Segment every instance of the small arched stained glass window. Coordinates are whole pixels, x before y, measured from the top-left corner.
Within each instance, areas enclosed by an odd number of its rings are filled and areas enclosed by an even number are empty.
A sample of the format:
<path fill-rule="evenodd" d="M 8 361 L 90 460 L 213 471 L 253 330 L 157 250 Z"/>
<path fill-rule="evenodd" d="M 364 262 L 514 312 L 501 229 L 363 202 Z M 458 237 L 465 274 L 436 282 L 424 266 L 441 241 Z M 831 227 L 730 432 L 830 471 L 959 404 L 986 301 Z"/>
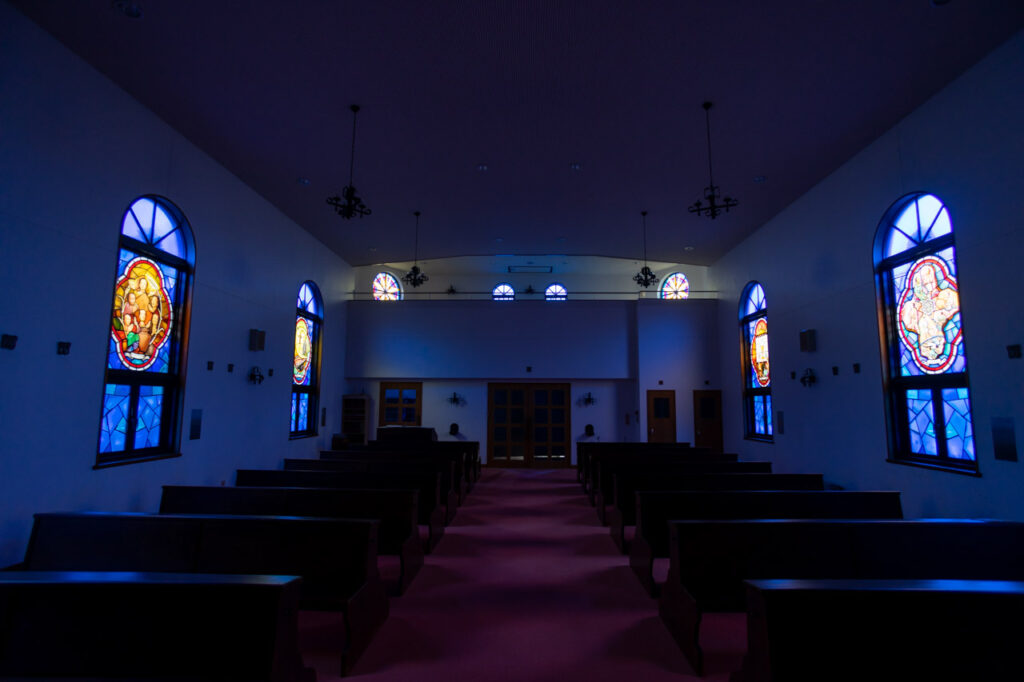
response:
<path fill-rule="evenodd" d="M 496 285 L 492 292 L 492 299 L 498 301 L 510 301 L 515 300 L 515 291 L 511 285 L 507 283 L 503 283 Z"/>
<path fill-rule="evenodd" d="M 686 299 L 689 295 L 689 283 L 685 275 L 680 272 L 676 272 L 665 278 L 660 290 L 660 298 L 672 300 Z"/>
<path fill-rule="evenodd" d="M 375 276 L 372 286 L 372 295 L 374 300 L 383 301 L 396 301 L 402 299 L 402 289 L 397 279 L 389 273 L 385 272 L 380 272 Z"/>
<path fill-rule="evenodd" d="M 322 317 L 322 313 L 320 309 L 319 298 L 314 291 L 311 283 L 307 282 L 301 286 L 297 300 L 297 309 L 305 311 L 311 315 L 318 317 Z"/>
<path fill-rule="evenodd" d="M 564 285 L 557 283 L 552 283 L 545 289 L 545 299 L 549 301 L 564 301 L 567 297 L 567 290 Z"/>

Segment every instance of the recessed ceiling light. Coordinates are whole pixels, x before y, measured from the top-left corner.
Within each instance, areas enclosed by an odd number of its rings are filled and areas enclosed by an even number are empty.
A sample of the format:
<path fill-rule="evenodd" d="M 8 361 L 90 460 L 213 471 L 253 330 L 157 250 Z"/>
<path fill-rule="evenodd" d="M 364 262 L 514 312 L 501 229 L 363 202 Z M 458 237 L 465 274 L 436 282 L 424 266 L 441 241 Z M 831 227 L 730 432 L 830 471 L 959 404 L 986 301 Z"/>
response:
<path fill-rule="evenodd" d="M 688 246 L 684 247 L 684 250 L 688 252 L 691 252 L 695 250 L 695 247 L 693 246 Z"/>
<path fill-rule="evenodd" d="M 114 9 L 126 17 L 132 19 L 140 19 L 143 14 L 141 7 L 138 3 L 130 2 L 127 0 L 116 0 L 113 4 L 113 9 Z"/>
<path fill-rule="evenodd" d="M 482 163 L 477 165 L 477 171 L 482 173 L 488 171 L 488 165 Z"/>
<path fill-rule="evenodd" d="M 569 166 L 572 171 L 580 171 L 581 169 L 581 164 L 578 162 L 572 162 Z"/>
<path fill-rule="evenodd" d="M 299 185 L 306 186 L 310 185 L 311 182 L 309 178 L 303 177 L 298 177 L 297 182 Z"/>
<path fill-rule="evenodd" d="M 754 182 L 757 183 L 762 183 L 766 182 L 766 176 L 762 175 L 758 175 L 753 178 Z"/>

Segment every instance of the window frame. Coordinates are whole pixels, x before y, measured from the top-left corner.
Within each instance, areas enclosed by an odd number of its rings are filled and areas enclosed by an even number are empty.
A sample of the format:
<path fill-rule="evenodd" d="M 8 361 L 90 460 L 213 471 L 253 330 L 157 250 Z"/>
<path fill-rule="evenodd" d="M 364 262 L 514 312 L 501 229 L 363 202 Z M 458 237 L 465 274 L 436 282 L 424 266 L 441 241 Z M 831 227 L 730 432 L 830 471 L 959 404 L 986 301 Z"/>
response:
<path fill-rule="evenodd" d="M 422 388 L 422 382 L 405 382 L 383 381 L 380 384 L 379 399 L 378 426 L 422 426 L 422 401 L 423 397 Z M 386 408 L 390 405 L 385 398 L 387 390 L 398 390 L 399 394 L 397 406 L 399 413 L 399 420 L 386 420 Z M 404 407 L 402 401 L 402 393 L 407 390 L 416 390 L 416 398 L 413 405 L 415 420 L 411 421 L 402 418 Z"/>
<path fill-rule="evenodd" d="M 125 250 L 175 270 L 175 301 L 169 303 L 173 325 L 167 342 L 171 344 L 168 353 L 168 372 L 156 372 L 110 368 L 111 321 L 108 317 L 104 361 L 103 390 L 100 405 L 100 424 L 94 469 L 99 469 L 181 456 L 180 447 L 191 315 L 191 300 L 195 267 L 195 243 L 191 225 L 179 207 L 167 198 L 152 193 L 135 197 L 122 212 L 115 259 L 114 274 L 110 281 L 114 293 L 122 276 L 121 252 Z M 162 387 L 159 443 L 155 446 L 135 448 L 136 429 L 129 428 L 125 435 L 125 449 L 106 453 L 101 450 L 107 406 L 107 386 L 129 386 L 129 404 L 126 419 L 128 424 L 137 423 L 142 386 Z M 174 222 L 181 233 L 185 254 L 179 256 L 125 234 L 125 224 L 135 207 L 143 200 L 151 201 L 155 205 L 150 230 L 158 207 Z"/>
<path fill-rule="evenodd" d="M 309 370 L 310 380 L 308 385 L 297 385 L 293 379 L 291 383 L 291 404 L 296 406 L 300 395 L 308 395 L 307 416 L 306 428 L 301 430 L 297 428 L 299 413 L 298 409 L 294 409 L 294 415 L 290 421 L 289 440 L 318 436 L 318 421 L 320 389 L 320 375 L 322 352 L 323 314 L 324 309 L 322 296 L 318 287 L 312 280 L 306 280 L 299 286 L 299 297 L 304 286 L 310 288 L 319 316 L 298 305 L 299 298 L 296 299 L 296 326 L 299 316 L 312 323 L 313 331 L 311 342 L 311 358 Z M 295 348 L 293 343 L 292 354 L 294 364 Z"/>
<path fill-rule="evenodd" d="M 688 279 L 684 273 L 680 271 L 675 271 L 663 278 L 662 283 L 658 290 L 658 298 L 661 300 L 685 300 L 689 298 L 690 288 Z M 677 276 L 681 277 L 686 287 L 681 291 L 679 296 L 666 296 L 666 288 L 671 280 Z"/>
<path fill-rule="evenodd" d="M 948 206 L 939 196 L 929 192 L 917 191 L 905 195 L 896 200 L 883 215 L 876 231 L 873 247 L 874 273 L 888 455 L 887 462 L 979 476 L 977 438 L 972 408 L 968 407 L 974 448 L 974 459 L 949 458 L 942 390 L 950 389 L 967 389 L 967 405 L 971 404 L 966 348 L 966 336 L 961 291 L 960 271 L 956 261 L 955 230 Z M 955 271 L 961 331 L 960 348 L 965 364 L 962 372 L 902 376 L 900 362 L 900 340 L 897 322 L 897 295 L 894 271 L 928 256 L 936 256 L 948 249 L 952 249 L 952 264 Z M 906 210 L 921 199 L 929 196 L 934 197 L 942 206 L 936 218 L 945 210 L 950 222 L 950 231 L 938 237 L 918 242 L 909 248 L 888 257 L 885 253 L 890 233 Z M 907 394 L 909 390 L 930 391 L 932 403 L 932 422 L 936 443 L 937 456 L 911 452 Z"/>
<path fill-rule="evenodd" d="M 750 385 L 750 378 L 751 365 L 750 348 L 752 340 L 750 332 L 751 324 L 763 318 L 766 324 L 768 315 L 767 298 L 763 285 L 754 279 L 745 285 L 741 293 L 739 309 L 739 317 L 741 348 L 741 375 L 743 383 L 743 393 L 744 439 L 767 443 L 774 443 L 774 421 L 772 413 L 773 407 L 771 385 L 771 368 L 769 365 L 769 385 L 754 387 Z M 758 433 L 755 423 L 756 414 L 755 405 L 757 397 L 764 396 L 764 433 Z M 760 288 L 764 303 L 752 312 L 746 312 L 751 298 L 756 288 Z"/>

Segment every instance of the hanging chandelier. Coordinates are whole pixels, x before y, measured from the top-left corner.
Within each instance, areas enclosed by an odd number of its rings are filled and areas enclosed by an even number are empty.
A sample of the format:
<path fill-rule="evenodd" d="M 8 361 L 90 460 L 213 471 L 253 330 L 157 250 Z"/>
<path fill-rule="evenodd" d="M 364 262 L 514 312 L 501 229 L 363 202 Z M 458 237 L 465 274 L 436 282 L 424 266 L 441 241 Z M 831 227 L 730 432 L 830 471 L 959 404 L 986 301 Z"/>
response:
<path fill-rule="evenodd" d="M 648 266 L 647 259 L 646 224 L 646 219 L 647 211 L 641 211 L 643 230 L 643 243 L 644 265 L 638 274 L 634 275 L 633 280 L 641 287 L 647 288 L 658 282 L 659 279 Z"/>
<path fill-rule="evenodd" d="M 692 213 L 709 217 L 714 219 L 723 212 L 727 212 L 738 205 L 738 201 L 728 196 L 719 197 L 719 188 L 713 183 L 710 125 L 710 117 L 709 112 L 712 106 L 712 102 L 704 102 L 702 106 L 706 115 L 706 123 L 708 154 L 709 176 L 709 184 L 704 190 L 704 199 L 708 204 L 703 204 L 701 200 L 696 201 L 688 210 Z"/>
<path fill-rule="evenodd" d="M 418 231 L 420 211 L 413 212 L 416 221 L 414 247 L 414 264 L 412 269 L 401 279 L 408 285 L 414 288 L 418 287 L 425 283 L 429 278 L 418 266 Z"/>
<path fill-rule="evenodd" d="M 353 184 L 354 158 L 356 135 L 356 118 L 360 107 L 354 104 L 349 107 L 353 114 L 352 139 L 350 157 L 350 171 L 349 184 L 343 188 L 341 196 L 328 197 L 326 203 L 334 207 L 338 215 L 345 219 L 350 219 L 357 216 L 361 218 L 371 214 L 371 210 L 364 204 L 362 199 L 356 193 L 356 189 Z"/>

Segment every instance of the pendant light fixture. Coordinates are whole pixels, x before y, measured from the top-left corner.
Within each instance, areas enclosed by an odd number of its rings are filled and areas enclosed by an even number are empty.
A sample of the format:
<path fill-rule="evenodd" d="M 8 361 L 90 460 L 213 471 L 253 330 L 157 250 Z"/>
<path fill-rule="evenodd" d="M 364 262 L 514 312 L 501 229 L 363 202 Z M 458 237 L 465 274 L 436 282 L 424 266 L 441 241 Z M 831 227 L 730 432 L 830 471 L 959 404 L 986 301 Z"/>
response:
<path fill-rule="evenodd" d="M 343 188 L 341 196 L 328 197 L 326 203 L 334 207 L 338 215 L 345 219 L 350 219 L 357 216 L 361 218 L 371 214 L 371 210 L 364 204 L 362 199 L 357 194 L 353 182 L 356 133 L 356 118 L 360 109 L 359 105 L 354 104 L 349 107 L 353 114 L 352 139 L 350 157 L 350 171 L 349 184 Z"/>
<path fill-rule="evenodd" d="M 427 275 L 421 271 L 418 265 L 418 232 L 420 211 L 415 211 L 413 214 L 416 220 L 414 248 L 414 264 L 412 268 L 403 278 L 403 282 L 414 288 L 418 287 L 425 283 L 429 279 Z"/>
<path fill-rule="evenodd" d="M 708 153 L 709 177 L 709 184 L 704 190 L 704 198 L 707 202 L 706 206 L 699 199 L 689 208 L 689 212 L 707 216 L 714 219 L 723 212 L 727 212 L 738 205 L 738 201 L 727 196 L 721 198 L 720 204 L 719 189 L 713 182 L 710 125 L 710 117 L 709 112 L 712 106 L 712 102 L 704 102 L 702 106 L 705 111 Z"/>
<path fill-rule="evenodd" d="M 643 230 L 643 243 L 644 265 L 640 271 L 632 278 L 639 286 L 647 288 L 658 282 L 659 278 L 655 275 L 649 267 L 647 261 L 646 223 L 647 211 L 641 211 Z"/>

